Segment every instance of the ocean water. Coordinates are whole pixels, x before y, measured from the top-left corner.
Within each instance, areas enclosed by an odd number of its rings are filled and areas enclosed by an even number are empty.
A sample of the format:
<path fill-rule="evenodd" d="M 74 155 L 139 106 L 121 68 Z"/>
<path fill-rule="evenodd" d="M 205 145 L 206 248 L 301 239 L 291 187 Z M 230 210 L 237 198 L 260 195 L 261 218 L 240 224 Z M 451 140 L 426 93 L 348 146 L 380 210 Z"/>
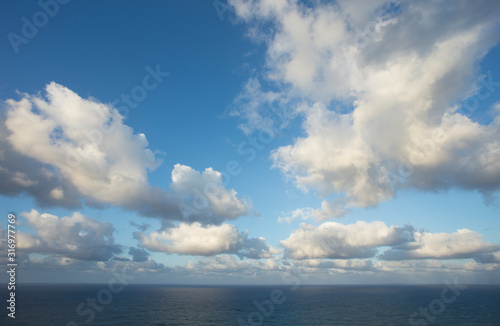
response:
<path fill-rule="evenodd" d="M 288 286 L 240 286 L 212 287 L 132 285 L 111 288 L 105 285 L 21 285 L 16 290 L 16 319 L 7 318 L 7 289 L 0 290 L 5 305 L 0 321 L 0 325 L 68 325 L 194 325 L 198 326 L 281 325 L 368 325 L 372 326 L 403 325 L 500 325 L 500 286 L 476 286 L 470 285 L 465 288 L 448 288 L 444 285 L 422 286 L 302 286 L 295 288 Z"/>

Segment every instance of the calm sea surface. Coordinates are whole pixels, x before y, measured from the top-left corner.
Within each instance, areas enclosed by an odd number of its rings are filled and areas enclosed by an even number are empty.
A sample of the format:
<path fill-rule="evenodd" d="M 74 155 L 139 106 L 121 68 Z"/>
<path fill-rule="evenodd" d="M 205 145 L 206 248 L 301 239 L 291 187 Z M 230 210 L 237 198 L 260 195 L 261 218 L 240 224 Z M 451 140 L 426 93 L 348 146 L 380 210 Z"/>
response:
<path fill-rule="evenodd" d="M 18 287 L 16 293 L 16 320 L 7 317 L 7 289 L 0 290 L 4 302 L 0 319 L 1 325 L 144 325 L 195 325 L 199 326 L 280 325 L 433 325 L 500 325 L 500 286 L 469 286 L 465 289 L 449 289 L 445 285 L 421 286 L 305 286 L 294 288 L 289 286 L 219 287 L 185 287 L 132 285 L 111 288 L 107 285 L 26 285 Z"/>

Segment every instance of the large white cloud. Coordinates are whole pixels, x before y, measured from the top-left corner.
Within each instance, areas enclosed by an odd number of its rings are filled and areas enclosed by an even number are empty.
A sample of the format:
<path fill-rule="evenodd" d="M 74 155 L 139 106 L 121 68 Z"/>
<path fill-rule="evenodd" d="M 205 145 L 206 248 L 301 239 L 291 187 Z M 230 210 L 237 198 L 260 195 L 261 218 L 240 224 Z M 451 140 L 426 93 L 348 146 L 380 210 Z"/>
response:
<path fill-rule="evenodd" d="M 374 257 L 377 252 L 376 248 L 382 246 L 391 246 L 398 245 L 409 242 L 413 239 L 414 228 L 410 226 L 401 227 L 393 226 L 388 227 L 384 222 L 375 221 L 370 223 L 362 221 L 346 225 L 334 222 L 326 222 L 317 227 L 310 224 L 302 224 L 300 228 L 296 230 L 286 239 L 280 242 L 285 249 L 285 257 L 296 259 L 314 259 L 325 258 L 336 259 L 367 258 Z"/>
<path fill-rule="evenodd" d="M 407 244 L 389 249 L 379 256 L 380 259 L 389 260 L 428 259 L 445 259 L 476 258 L 480 261 L 482 257 L 485 262 L 489 261 L 485 258 L 499 256 L 500 244 L 493 244 L 488 242 L 484 242 L 481 234 L 467 229 L 461 229 L 454 233 L 431 233 L 427 232 L 415 234 L 415 241 Z M 491 262 L 495 262 L 494 258 Z"/>
<path fill-rule="evenodd" d="M 223 188 L 221 174 L 209 167 L 202 174 L 184 165 L 177 164 L 172 171 L 172 192 L 148 184 L 148 172 L 156 168 L 160 163 L 148 146 L 148 142 L 144 134 L 135 134 L 131 128 L 123 123 L 123 118 L 115 108 L 92 99 L 84 99 L 64 86 L 52 82 L 46 86 L 46 96 L 22 94 L 21 101 L 6 100 L 6 118 L 4 122 L 7 130 L 0 132 L 0 173 L 6 180 L 0 188 L 1 194 L 14 195 L 23 192 L 33 195 L 42 206 L 55 205 L 70 207 L 79 206 L 82 199 L 93 205 L 106 204 L 119 206 L 138 212 L 142 215 L 182 221 L 186 219 L 208 223 L 220 223 L 226 219 L 234 219 L 242 215 L 248 215 L 251 208 L 250 201 L 238 198 L 235 190 Z"/>
<path fill-rule="evenodd" d="M 289 145 L 278 148 L 272 155 L 275 165 L 301 188 L 317 190 L 322 197 L 337 193 L 346 195 L 345 206 L 372 206 L 392 198 L 399 189 L 411 187 L 422 190 L 437 190 L 457 187 L 469 190 L 478 190 L 488 195 L 500 189 L 500 119 L 498 115 L 488 124 L 480 124 L 457 112 L 466 105 L 460 103 L 470 97 L 478 101 L 487 97 L 499 87 L 498 78 L 487 73 L 482 82 L 477 78 L 478 62 L 499 39 L 498 22 L 500 3 L 493 1 L 456 1 L 453 6 L 441 1 L 384 1 L 321 3 L 307 6 L 296 1 L 232 0 L 236 15 L 244 20 L 251 30 L 250 37 L 266 41 L 266 79 L 295 99 L 304 103 L 297 109 L 304 117 L 303 128 L 305 134 Z M 260 109 L 248 112 L 250 106 L 243 106 L 241 115 L 248 117 L 250 131 L 259 119 Z"/>
<path fill-rule="evenodd" d="M 466 229 L 458 230 L 454 233 L 436 233 L 417 231 L 413 226 L 407 225 L 402 227 L 394 226 L 389 227 L 383 222 L 379 221 L 369 222 L 359 221 L 353 224 L 344 224 L 333 222 L 326 222 L 318 226 L 303 224 L 281 243 L 285 250 L 285 257 L 300 260 L 314 260 L 318 265 L 321 259 L 349 260 L 355 258 L 375 258 L 388 261 L 403 260 L 456 259 L 473 259 L 481 263 L 498 263 L 500 244 L 495 244 L 483 241 L 483 236 L 477 232 Z M 385 247 L 390 247 L 379 255 L 379 249 Z"/>
<path fill-rule="evenodd" d="M 109 222 L 100 222 L 92 218 L 86 217 L 76 211 L 72 216 L 60 218 L 54 215 L 44 213 L 40 214 L 36 209 L 29 212 L 24 212 L 21 214 L 27 221 L 29 225 L 35 229 L 35 233 L 17 232 L 17 249 L 24 252 L 48 255 L 54 255 L 62 257 L 93 261 L 107 261 L 115 255 L 122 252 L 122 247 L 115 243 L 113 236 L 114 228 Z"/>
<path fill-rule="evenodd" d="M 175 253 L 183 255 L 189 255 L 210 256 L 224 253 L 231 254 L 235 254 L 244 257 L 256 259 L 263 258 L 268 258 L 279 251 L 266 243 L 264 238 L 248 238 L 247 232 L 239 233 L 234 225 L 225 224 L 204 226 L 199 223 L 182 223 L 177 226 L 157 232 L 153 232 L 149 235 L 139 232 L 133 234 L 139 240 L 141 245 L 149 250 L 170 253 Z"/>
<path fill-rule="evenodd" d="M 83 99 L 69 89 L 52 82 L 46 86 L 47 100 L 39 96 L 26 96 L 18 102 L 11 100 L 6 101 L 8 107 L 6 125 L 11 134 L 7 137 L 14 149 L 43 163 L 55 165 L 84 195 L 114 204 L 120 204 L 136 196 L 147 187 L 147 171 L 156 168 L 159 164 L 151 151 L 147 147 L 148 143 L 143 133 L 136 135 L 130 127 L 124 125 L 118 111 L 96 101 Z"/>
<path fill-rule="evenodd" d="M 34 197 L 40 207 L 53 206 L 57 205 L 68 208 L 75 208 L 81 205 L 80 199 L 82 196 L 76 188 L 68 180 L 61 178 L 51 165 L 42 163 L 35 159 L 26 156 L 13 149 L 7 138 L 8 132 L 4 127 L 5 118 L 2 111 L 0 115 L 0 148 L 0 177 L 2 181 L 0 184 L 0 194 L 7 196 L 13 196 L 23 193 L 27 193 Z"/>

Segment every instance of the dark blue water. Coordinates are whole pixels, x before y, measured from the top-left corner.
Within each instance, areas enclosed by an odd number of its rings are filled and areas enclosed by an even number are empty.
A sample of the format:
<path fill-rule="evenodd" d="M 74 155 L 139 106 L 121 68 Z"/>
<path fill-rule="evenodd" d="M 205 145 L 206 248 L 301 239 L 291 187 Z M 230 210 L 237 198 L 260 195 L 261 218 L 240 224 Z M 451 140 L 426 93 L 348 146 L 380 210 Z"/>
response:
<path fill-rule="evenodd" d="M 0 325 L 182 325 L 213 326 L 266 325 L 418 325 L 500 325 L 500 286 L 469 286 L 455 294 L 444 285 L 428 286 L 340 286 L 312 287 L 304 286 L 293 288 L 284 286 L 224 287 L 184 287 L 129 285 L 123 288 L 113 288 L 115 295 L 107 285 L 27 285 L 16 288 L 16 320 L 8 318 L 6 306 L 7 290 L 0 290 L 4 304 Z"/>

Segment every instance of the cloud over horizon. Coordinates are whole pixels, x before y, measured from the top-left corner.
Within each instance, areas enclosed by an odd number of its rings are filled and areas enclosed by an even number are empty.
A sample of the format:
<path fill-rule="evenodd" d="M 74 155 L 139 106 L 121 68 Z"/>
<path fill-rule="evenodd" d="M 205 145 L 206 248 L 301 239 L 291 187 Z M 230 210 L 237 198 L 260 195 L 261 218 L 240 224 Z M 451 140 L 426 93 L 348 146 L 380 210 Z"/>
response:
<path fill-rule="evenodd" d="M 88 218 L 77 212 L 68 217 L 59 217 L 45 213 L 41 214 L 37 211 L 33 209 L 29 212 L 24 212 L 21 214 L 27 221 L 30 226 L 36 230 L 35 234 L 27 233 L 18 231 L 17 236 L 17 248 L 22 251 L 41 254 L 92 261 L 106 261 L 123 251 L 122 246 L 115 243 L 113 235 L 114 229 L 111 223 L 107 222 L 100 222 L 92 218 Z"/>
<path fill-rule="evenodd" d="M 293 232 L 287 239 L 280 242 L 285 249 L 285 258 L 302 259 L 315 259 L 319 258 L 328 259 L 337 259 L 370 258 L 375 256 L 377 252 L 376 248 L 383 246 L 393 246 L 403 244 L 412 240 L 415 229 L 410 226 L 399 227 L 395 226 L 388 227 L 384 222 L 377 221 L 369 223 L 362 221 L 355 222 L 357 223 L 347 225 L 334 222 L 326 222 L 317 227 L 310 224 L 301 224 L 301 227 Z"/>
<path fill-rule="evenodd" d="M 466 229 L 460 229 L 453 233 L 431 233 L 427 232 L 415 234 L 415 241 L 391 248 L 382 253 L 378 258 L 384 260 L 398 260 L 421 259 L 450 259 L 473 258 L 479 261 L 484 254 L 496 255 L 500 254 L 500 244 L 494 244 L 483 241 L 483 236 L 476 232 Z"/>
<path fill-rule="evenodd" d="M 435 233 L 418 230 L 409 224 L 402 227 L 392 225 L 388 227 L 383 221 L 366 222 L 362 220 L 352 224 L 345 224 L 334 222 L 325 222 L 318 226 L 304 223 L 297 230 L 293 231 L 287 239 L 280 241 L 284 249 L 284 258 L 299 260 L 345 260 L 369 258 L 376 258 L 382 261 L 422 260 L 473 259 L 480 263 L 496 263 L 500 252 L 500 244 L 495 244 L 483 241 L 483 236 L 477 232 L 466 229 L 460 229 L 453 233 Z M 383 251 L 379 255 L 379 250 L 389 247 Z"/>

